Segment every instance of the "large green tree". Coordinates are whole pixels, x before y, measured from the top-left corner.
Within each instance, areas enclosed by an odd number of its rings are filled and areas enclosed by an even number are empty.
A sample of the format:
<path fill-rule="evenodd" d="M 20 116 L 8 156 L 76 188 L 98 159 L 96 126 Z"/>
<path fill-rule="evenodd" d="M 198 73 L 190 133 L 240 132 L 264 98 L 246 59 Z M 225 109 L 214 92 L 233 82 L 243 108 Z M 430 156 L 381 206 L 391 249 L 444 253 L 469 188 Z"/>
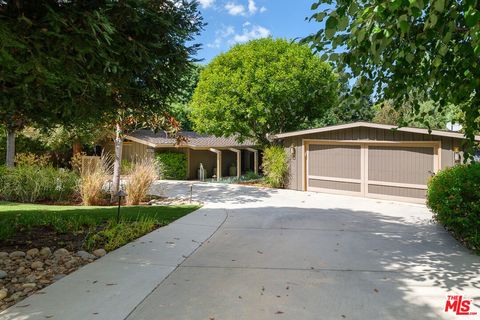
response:
<path fill-rule="evenodd" d="M 283 132 L 297 129 L 312 123 L 324 114 L 325 110 L 337 102 L 338 84 L 336 76 L 329 65 L 325 63 L 306 46 L 280 39 L 266 38 L 235 46 L 229 51 L 216 57 L 201 73 L 199 82 L 194 94 L 192 104 L 192 119 L 196 130 L 220 136 L 236 135 L 239 140 L 250 138 L 261 144 L 268 144 L 268 134 Z"/>
<path fill-rule="evenodd" d="M 15 133 L 27 125 L 50 126 L 59 123 L 91 118 L 98 112 L 108 108 L 106 101 L 106 84 L 102 75 L 104 69 L 109 67 L 105 62 L 112 29 L 109 21 L 100 11 L 98 4 L 92 1 L 69 1 L 51 0 L 47 1 L 11 0 L 0 2 L 0 122 L 7 130 L 7 165 L 13 166 L 15 146 Z"/>
<path fill-rule="evenodd" d="M 110 102 L 114 107 L 115 112 L 110 115 L 110 124 L 115 126 L 115 147 L 113 185 L 113 194 L 119 189 L 123 138 L 128 131 L 141 127 L 154 129 L 167 129 L 173 131 L 178 130 L 178 124 L 169 114 L 169 102 L 181 91 L 183 77 L 193 68 L 191 59 L 199 47 L 195 44 L 189 44 L 204 25 L 195 1 L 151 0 L 130 0 L 111 3 L 106 6 L 105 13 L 115 31 L 112 36 L 111 47 L 114 52 L 119 52 L 115 59 L 115 69 L 108 73 L 107 80 L 111 89 L 111 98 Z"/>
<path fill-rule="evenodd" d="M 464 116 L 463 122 L 465 133 L 473 147 L 474 133 L 479 130 L 480 82 L 479 58 L 480 54 L 480 6 L 478 1 L 472 0 L 463 1 L 441 0 L 393 0 L 389 1 L 377 0 L 322 0 L 313 2 L 312 9 L 316 11 L 311 19 L 321 22 L 323 26 L 318 33 L 312 35 L 305 40 L 327 55 L 324 57 L 335 63 L 339 70 L 357 78 L 365 94 L 371 94 L 379 101 L 391 99 L 399 106 L 408 99 L 411 92 L 428 92 L 430 98 L 444 107 L 450 103 L 461 106 Z M 418 112 L 421 102 L 414 99 L 413 104 Z"/>

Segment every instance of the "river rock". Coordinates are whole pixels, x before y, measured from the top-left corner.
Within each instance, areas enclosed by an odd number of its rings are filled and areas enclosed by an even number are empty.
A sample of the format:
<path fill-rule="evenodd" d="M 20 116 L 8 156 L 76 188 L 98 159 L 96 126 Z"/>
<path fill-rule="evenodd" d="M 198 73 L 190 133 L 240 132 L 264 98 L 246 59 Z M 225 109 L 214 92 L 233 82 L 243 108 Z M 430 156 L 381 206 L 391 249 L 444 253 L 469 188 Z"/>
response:
<path fill-rule="evenodd" d="M 45 247 L 41 249 L 39 253 L 40 253 L 41 256 L 46 257 L 50 256 L 52 253 L 51 249 L 49 247 Z"/>
<path fill-rule="evenodd" d="M 43 262 L 39 261 L 34 261 L 31 265 L 31 269 L 35 269 L 34 270 L 38 269 L 43 268 Z"/>
<path fill-rule="evenodd" d="M 21 251 L 14 251 L 9 254 L 10 258 L 22 258 L 26 256 L 25 252 Z"/>
<path fill-rule="evenodd" d="M 63 257 L 70 254 L 70 253 L 67 249 L 61 248 L 56 250 L 55 250 L 53 254 L 55 255 L 53 256 L 59 257 Z"/>
<path fill-rule="evenodd" d="M 32 248 L 34 249 L 29 249 L 26 253 L 26 255 L 31 257 L 35 257 L 39 255 L 39 250 L 36 248 Z"/>
<path fill-rule="evenodd" d="M 0 301 L 7 297 L 8 293 L 8 291 L 7 290 L 3 288 L 3 289 L 0 290 Z"/>
<path fill-rule="evenodd" d="M 96 259 L 96 256 L 92 254 L 85 251 L 79 251 L 75 254 L 77 254 L 77 256 L 84 260 L 92 260 Z"/>
<path fill-rule="evenodd" d="M 103 249 L 98 249 L 94 251 L 93 250 L 93 255 L 95 255 L 97 257 L 102 257 L 106 255 L 106 251 Z"/>

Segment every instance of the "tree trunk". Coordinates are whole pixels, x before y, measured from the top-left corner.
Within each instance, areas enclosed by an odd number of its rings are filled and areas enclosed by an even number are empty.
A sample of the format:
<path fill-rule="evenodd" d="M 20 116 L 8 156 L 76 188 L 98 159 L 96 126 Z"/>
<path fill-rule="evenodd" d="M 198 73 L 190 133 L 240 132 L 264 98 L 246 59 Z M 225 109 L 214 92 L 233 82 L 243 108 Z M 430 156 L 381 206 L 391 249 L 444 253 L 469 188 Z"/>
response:
<path fill-rule="evenodd" d="M 113 196 L 119 191 L 120 187 L 121 163 L 122 155 L 123 141 L 123 137 L 121 128 L 119 124 L 117 124 L 116 127 L 116 134 L 114 142 L 115 146 L 114 165 L 114 170 L 112 182 L 112 194 Z"/>
<path fill-rule="evenodd" d="M 14 167 L 15 153 L 15 136 L 16 134 L 14 129 L 7 129 L 7 140 L 6 161 L 6 166 L 9 167 Z"/>
<path fill-rule="evenodd" d="M 74 142 L 72 147 L 73 149 L 73 156 L 74 156 L 81 153 L 82 151 L 82 144 L 78 142 Z"/>

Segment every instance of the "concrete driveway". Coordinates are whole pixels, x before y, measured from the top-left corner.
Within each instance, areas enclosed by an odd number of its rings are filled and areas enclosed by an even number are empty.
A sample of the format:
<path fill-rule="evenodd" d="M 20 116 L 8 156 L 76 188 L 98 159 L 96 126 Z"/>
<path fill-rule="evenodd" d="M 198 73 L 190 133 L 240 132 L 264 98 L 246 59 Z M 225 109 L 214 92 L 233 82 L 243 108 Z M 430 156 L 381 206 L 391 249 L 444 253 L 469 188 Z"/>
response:
<path fill-rule="evenodd" d="M 425 206 L 350 197 L 290 191 L 214 185 L 193 186 L 193 196 L 208 202 L 208 207 L 227 211 L 227 218 L 213 236 L 186 260 L 131 313 L 128 320 L 153 319 L 423 319 L 460 319 L 452 312 L 444 312 L 447 295 L 462 295 L 475 300 L 471 311 L 480 312 L 480 257 L 471 254 L 463 248 L 440 226 L 431 221 L 431 214 Z M 184 194 L 189 184 L 176 184 L 169 188 L 170 193 Z"/>
<path fill-rule="evenodd" d="M 480 257 L 470 254 L 439 226 L 431 221 L 431 215 L 425 206 L 323 194 L 225 185 L 195 183 L 193 187 L 192 198 L 206 202 L 203 208 L 112 252 L 1 313 L 0 320 L 30 320 L 45 319 L 78 320 L 109 319 L 113 320 L 190 319 L 198 320 L 257 319 L 475 319 L 479 316 L 458 316 L 451 312 L 444 312 L 447 295 L 462 295 L 474 300 L 473 312 L 480 312 Z M 189 198 L 190 182 L 158 182 L 154 192 Z"/>

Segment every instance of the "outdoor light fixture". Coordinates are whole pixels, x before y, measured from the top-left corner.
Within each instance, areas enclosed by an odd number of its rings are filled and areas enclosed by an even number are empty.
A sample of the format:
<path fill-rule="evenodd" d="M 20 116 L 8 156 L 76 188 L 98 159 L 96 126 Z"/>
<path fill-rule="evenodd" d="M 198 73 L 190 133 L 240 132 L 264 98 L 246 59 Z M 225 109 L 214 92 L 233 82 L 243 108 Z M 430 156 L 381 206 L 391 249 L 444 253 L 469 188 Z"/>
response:
<path fill-rule="evenodd" d="M 122 189 L 118 191 L 116 195 L 118 197 L 118 201 L 117 218 L 117 223 L 119 223 L 120 216 L 120 212 L 121 202 L 122 197 L 126 197 L 127 195 L 127 193 L 123 190 Z"/>
<path fill-rule="evenodd" d="M 459 147 L 455 147 L 453 148 L 454 154 L 454 161 L 455 163 L 459 163 L 461 162 L 461 158 L 460 151 Z"/>
<path fill-rule="evenodd" d="M 290 147 L 290 150 L 291 158 L 294 159 L 296 158 L 296 152 L 295 145 L 293 142 Z"/>

